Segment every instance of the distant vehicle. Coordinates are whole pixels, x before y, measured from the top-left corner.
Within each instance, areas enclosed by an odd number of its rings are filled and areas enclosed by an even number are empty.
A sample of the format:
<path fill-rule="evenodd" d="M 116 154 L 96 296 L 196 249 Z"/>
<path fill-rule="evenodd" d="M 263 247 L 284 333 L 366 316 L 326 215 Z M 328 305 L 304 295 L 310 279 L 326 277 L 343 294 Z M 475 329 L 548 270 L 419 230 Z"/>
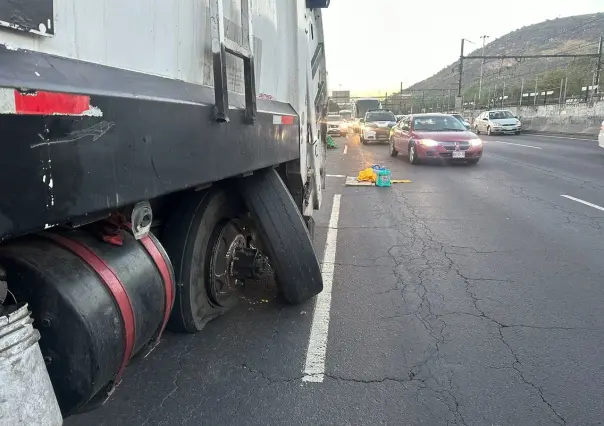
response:
<path fill-rule="evenodd" d="M 366 114 L 362 123 L 361 134 L 361 143 L 366 144 L 370 141 L 388 141 L 390 137 L 390 129 L 396 125 L 396 118 L 392 112 L 383 110 L 369 110 Z"/>
<path fill-rule="evenodd" d="M 339 113 L 340 117 L 341 116 L 344 121 L 348 121 L 352 120 L 353 115 L 353 111 L 351 110 L 340 110 Z"/>
<path fill-rule="evenodd" d="M 364 99 L 359 99 L 355 101 L 353 108 L 353 117 L 359 119 L 364 118 L 366 113 L 370 110 L 377 110 L 382 109 L 382 104 L 380 100 L 372 98 L 362 98 Z"/>
<path fill-rule="evenodd" d="M 454 113 L 449 113 L 447 114 L 451 115 L 459 120 L 465 126 L 467 130 L 471 130 L 471 126 L 470 124 L 461 114 L 453 112 Z"/>
<path fill-rule="evenodd" d="M 340 110 L 338 114 L 342 117 L 343 121 L 340 127 L 341 127 L 342 130 L 344 135 L 347 134 L 351 127 L 353 123 L 352 124 L 353 116 L 353 111 L 351 110 Z"/>
<path fill-rule="evenodd" d="M 604 120 L 601 124 L 601 128 L 598 137 L 599 146 L 602 148 L 604 148 Z"/>
<path fill-rule="evenodd" d="M 342 132 L 341 125 L 345 122 L 339 114 L 330 114 L 326 116 L 327 128 L 327 135 L 331 135 L 335 134 L 341 136 L 347 134 Z"/>
<path fill-rule="evenodd" d="M 354 118 L 352 122 L 351 123 L 350 128 L 353 132 L 354 133 L 359 134 L 361 133 L 362 121 L 365 119 L 363 118 Z"/>
<path fill-rule="evenodd" d="M 483 143 L 474 133 L 467 131 L 457 118 L 447 114 L 418 114 L 404 117 L 396 126 L 390 140 L 389 149 L 391 157 L 395 157 L 400 153 L 407 156 L 411 164 L 416 165 L 429 160 L 463 161 L 472 165 L 477 164 L 482 156 L 483 152 Z"/>
<path fill-rule="evenodd" d="M 480 134 L 480 132 L 484 132 L 488 135 L 499 133 L 502 134 L 520 134 L 522 127 L 520 120 L 509 110 L 491 110 L 482 113 L 474 120 L 474 130 L 476 134 Z"/>

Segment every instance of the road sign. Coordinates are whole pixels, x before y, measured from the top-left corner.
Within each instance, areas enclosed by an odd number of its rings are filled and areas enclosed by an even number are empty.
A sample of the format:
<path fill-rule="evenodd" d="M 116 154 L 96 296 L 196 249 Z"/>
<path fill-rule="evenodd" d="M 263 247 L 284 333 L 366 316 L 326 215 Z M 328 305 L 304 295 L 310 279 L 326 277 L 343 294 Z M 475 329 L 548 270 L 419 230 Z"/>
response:
<path fill-rule="evenodd" d="M 350 101 L 350 91 L 333 91 L 332 94 L 332 98 L 336 103 L 341 104 L 349 103 Z"/>

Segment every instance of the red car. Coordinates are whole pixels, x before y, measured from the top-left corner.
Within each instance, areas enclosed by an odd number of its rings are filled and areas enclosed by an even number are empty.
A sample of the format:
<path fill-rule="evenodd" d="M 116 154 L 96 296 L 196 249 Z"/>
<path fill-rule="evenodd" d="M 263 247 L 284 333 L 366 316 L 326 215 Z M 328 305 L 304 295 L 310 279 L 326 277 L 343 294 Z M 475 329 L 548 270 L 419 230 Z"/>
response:
<path fill-rule="evenodd" d="M 392 130 L 390 138 L 390 155 L 394 157 L 400 154 L 408 156 L 410 164 L 416 165 L 423 161 L 434 160 L 462 161 L 468 164 L 477 164 L 482 156 L 483 150 L 483 143 L 475 134 L 467 130 L 461 122 L 451 115 L 431 113 L 405 116 Z"/>

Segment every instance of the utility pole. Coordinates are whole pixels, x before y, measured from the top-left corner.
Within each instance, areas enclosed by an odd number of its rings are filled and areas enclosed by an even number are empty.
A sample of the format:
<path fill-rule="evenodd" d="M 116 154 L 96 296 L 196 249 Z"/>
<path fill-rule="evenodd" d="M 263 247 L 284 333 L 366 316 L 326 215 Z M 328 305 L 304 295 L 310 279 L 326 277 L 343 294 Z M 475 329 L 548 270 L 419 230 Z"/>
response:
<path fill-rule="evenodd" d="M 594 83 L 595 87 L 595 93 L 598 94 L 599 86 L 600 76 L 602 65 L 602 55 L 603 41 L 604 37 L 600 35 L 598 50 L 597 66 L 596 71 L 595 79 Z"/>
<path fill-rule="evenodd" d="M 537 98 L 538 92 L 538 77 L 536 77 L 535 80 L 535 90 L 534 103 L 534 107 L 536 107 Z"/>
<path fill-rule="evenodd" d="M 566 97 L 568 81 L 568 77 L 565 77 L 564 91 L 563 100 L 566 105 Z"/>
<path fill-rule="evenodd" d="M 457 96 L 461 97 L 462 83 L 463 67 L 464 51 L 464 47 L 465 39 L 461 39 L 461 49 L 459 63 L 459 73 L 458 90 L 458 94 Z"/>
<path fill-rule="evenodd" d="M 505 107 L 504 106 L 505 90 L 506 85 L 506 81 L 504 79 L 503 86 L 502 95 L 501 104 L 501 108 Z"/>
<path fill-rule="evenodd" d="M 562 103 L 562 92 L 563 88 L 564 78 L 562 78 L 561 81 L 559 95 L 559 105 L 563 104 Z"/>
<path fill-rule="evenodd" d="M 521 108 L 522 104 L 522 100 L 524 87 L 524 78 L 522 78 L 521 83 L 520 97 L 519 101 L 519 105 Z"/>
<path fill-rule="evenodd" d="M 481 64 L 480 72 L 479 89 L 478 96 L 479 102 L 480 104 L 481 98 L 481 94 L 483 75 L 483 68 L 485 61 L 483 57 Z M 486 35 L 482 35 L 481 37 L 483 41 L 482 46 L 482 54 L 484 57 L 484 55 L 486 40 L 490 36 Z"/>

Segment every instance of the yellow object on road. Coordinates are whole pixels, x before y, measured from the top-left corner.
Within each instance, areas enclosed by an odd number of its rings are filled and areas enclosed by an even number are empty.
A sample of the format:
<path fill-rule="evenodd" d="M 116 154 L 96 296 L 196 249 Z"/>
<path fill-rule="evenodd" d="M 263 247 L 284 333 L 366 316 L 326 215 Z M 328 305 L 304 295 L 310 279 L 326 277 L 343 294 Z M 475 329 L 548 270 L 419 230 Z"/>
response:
<path fill-rule="evenodd" d="M 375 182 L 376 182 L 377 176 L 375 172 L 372 168 L 367 168 L 360 171 L 357 178 L 358 181 Z"/>
<path fill-rule="evenodd" d="M 412 183 L 412 181 L 411 180 L 401 179 L 391 179 L 391 183 Z"/>

